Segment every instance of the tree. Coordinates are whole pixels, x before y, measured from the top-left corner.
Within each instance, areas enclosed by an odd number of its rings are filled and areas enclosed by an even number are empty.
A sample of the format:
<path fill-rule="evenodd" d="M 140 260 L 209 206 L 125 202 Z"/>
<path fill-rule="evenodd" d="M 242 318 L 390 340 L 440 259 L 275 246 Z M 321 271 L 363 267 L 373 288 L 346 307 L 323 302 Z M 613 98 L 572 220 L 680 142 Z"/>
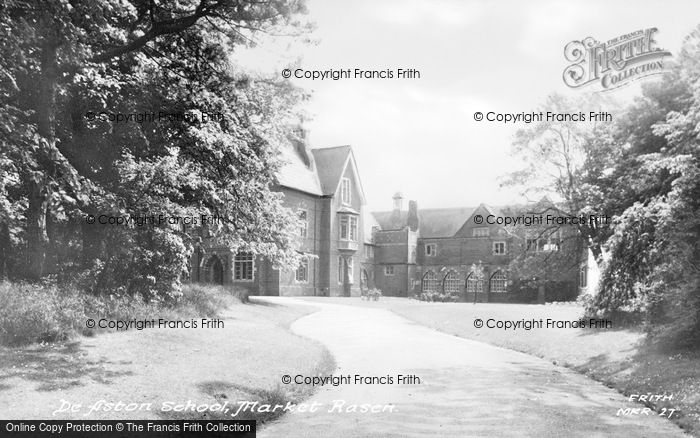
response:
<path fill-rule="evenodd" d="M 588 120 L 590 111 L 606 111 L 616 115 L 617 105 L 609 99 L 593 96 L 572 100 L 559 95 L 551 95 L 541 109 L 544 116 L 541 120 L 533 123 L 531 127 L 517 131 L 512 147 L 514 155 L 524 162 L 523 168 L 508 175 L 503 184 L 523 188 L 523 195 L 540 198 L 544 196 L 551 197 L 562 215 L 573 216 L 598 216 L 603 214 L 596 200 L 596 186 L 590 182 L 605 172 L 615 153 L 612 140 L 611 125 Z M 586 221 L 576 225 L 579 235 L 586 243 L 598 263 L 602 263 L 602 245 L 609 233 L 602 221 Z M 546 120 L 548 112 L 554 114 L 583 114 L 586 120 Z"/>
<path fill-rule="evenodd" d="M 609 196 L 608 203 L 621 212 L 616 219 L 615 232 L 608 242 L 610 257 L 602 273 L 602 290 L 593 303 L 592 311 L 611 312 L 624 309 L 640 312 L 647 318 L 652 335 L 659 340 L 685 346 L 700 346 L 700 208 L 700 84 L 700 28 L 688 37 L 672 71 L 655 84 L 645 87 L 642 98 L 628 109 L 617 140 L 626 146 L 611 175 L 611 184 L 624 190 L 624 198 Z"/>
<path fill-rule="evenodd" d="M 132 272 L 134 248 L 163 250 L 148 263 L 143 275 L 157 271 L 161 262 L 170 265 L 164 284 L 153 290 L 164 291 L 176 281 L 183 264 L 182 255 L 189 249 L 188 234 L 176 226 L 141 229 L 126 239 L 124 230 L 98 230 L 83 223 L 86 214 L 137 215 L 156 211 L 167 216 L 218 215 L 227 219 L 211 227 L 231 248 L 247 246 L 284 264 L 295 258 L 287 226 L 294 223 L 277 194 L 270 192 L 277 164 L 276 149 L 302 95 L 286 83 L 251 76 L 230 64 L 227 56 L 237 45 L 250 44 L 253 33 L 280 28 L 301 30 L 295 17 L 305 9 L 302 2 L 290 0 L 268 2 L 189 0 L 111 2 L 106 0 L 74 1 L 6 1 L 0 7 L 0 37 L 3 41 L 0 63 L 0 94 L 2 111 L 0 156 L 20 165 L 0 170 L 16 174 L 20 188 L 14 192 L 0 195 L 11 207 L 0 205 L 3 222 L 11 231 L 19 228 L 27 252 L 27 276 L 37 279 L 46 273 L 47 254 L 75 249 L 105 277 L 110 272 Z M 190 116 L 150 122 L 117 124 L 89 114 L 141 114 L 151 111 Z M 217 115 L 204 122 L 201 114 Z"/>

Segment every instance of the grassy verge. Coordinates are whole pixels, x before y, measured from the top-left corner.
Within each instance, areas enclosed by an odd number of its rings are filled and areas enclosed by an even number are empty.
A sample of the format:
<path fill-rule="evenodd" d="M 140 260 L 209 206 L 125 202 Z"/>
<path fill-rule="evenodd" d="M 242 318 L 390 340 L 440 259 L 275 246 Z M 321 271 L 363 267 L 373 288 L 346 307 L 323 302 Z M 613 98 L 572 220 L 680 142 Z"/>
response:
<path fill-rule="evenodd" d="M 233 418 L 241 420 L 256 420 L 259 426 L 278 418 L 285 413 L 281 409 L 271 410 L 267 409 L 277 405 L 298 404 L 311 396 L 318 389 L 309 385 L 284 385 L 280 383 L 283 375 L 329 375 L 335 368 L 335 361 L 328 351 L 320 344 L 293 334 L 289 329 L 292 322 L 316 310 L 310 306 L 284 305 L 266 303 L 252 298 L 249 303 L 230 307 L 236 314 L 236 336 L 240 339 L 234 353 L 237 359 L 227 364 L 227 373 L 235 379 L 220 379 L 203 382 L 198 385 L 199 392 L 219 404 L 229 403 L 230 412 L 214 411 L 182 413 L 161 413 L 162 418 L 231 420 L 240 403 L 248 402 L 257 403 L 256 410 L 242 410 Z"/>
<path fill-rule="evenodd" d="M 48 343 L 66 341 L 80 334 L 90 336 L 99 331 L 108 331 L 108 329 L 88 328 L 86 323 L 89 318 L 96 320 L 103 319 L 118 320 L 147 319 L 158 318 L 171 319 L 197 317 L 215 317 L 220 309 L 225 308 L 240 300 L 235 292 L 227 289 L 197 285 L 184 285 L 183 294 L 177 302 L 167 303 L 148 303 L 137 297 L 109 297 L 88 295 L 76 289 L 37 285 L 2 282 L 0 286 L 0 301 L 2 308 L 0 315 L 0 345 L 11 346 L 20 346 L 35 343 Z"/>
<path fill-rule="evenodd" d="M 676 409 L 671 419 L 696 436 L 700 436 L 700 351 L 669 353 L 645 344 L 643 332 L 637 327 L 624 327 L 620 321 L 612 320 L 612 329 L 568 328 L 520 330 L 507 330 L 492 328 L 474 328 L 474 320 L 480 317 L 485 323 L 488 319 L 517 321 L 534 319 L 577 320 L 582 314 L 582 308 L 572 305 L 545 305 L 438 303 L 430 303 L 394 298 L 383 298 L 377 302 L 368 302 L 353 298 L 334 300 L 339 303 L 371 307 L 382 307 L 423 325 L 454 335 L 534 355 L 575 370 L 618 390 L 627 396 L 634 394 L 671 394 L 673 399 L 663 402 L 645 404 L 661 413 L 665 409 Z"/>
<path fill-rule="evenodd" d="M 294 334 L 289 329 L 293 321 L 316 310 L 311 306 L 278 305 L 254 300 L 243 302 L 227 289 L 193 285 L 185 287 L 183 297 L 177 305 L 165 306 L 127 299 L 111 300 L 85 296 L 73 291 L 3 284 L 0 293 L 4 314 L 0 322 L 6 343 L 14 346 L 0 346 L 0 409 L 7 418 L 52 418 L 58 398 L 82 401 L 85 407 L 99 400 L 152 403 L 153 411 L 141 412 L 142 419 L 157 417 L 163 418 L 252 419 L 261 424 L 279 417 L 284 412 L 245 411 L 234 417 L 239 402 L 257 402 L 259 406 L 302 402 L 315 391 L 310 385 L 281 385 L 282 375 L 301 375 L 330 374 L 335 367 L 334 359 L 322 345 Z M 158 329 L 114 331 L 95 337 L 80 337 L 87 317 L 114 319 L 164 318 L 170 320 L 217 317 L 225 321 L 225 327 L 217 329 Z M 159 408 L 166 402 L 183 403 L 189 400 L 208 405 L 228 403 L 230 412 L 165 411 Z M 125 419 L 112 412 L 92 414 L 91 419 Z M 43 338 L 48 342 L 35 342 Z"/>

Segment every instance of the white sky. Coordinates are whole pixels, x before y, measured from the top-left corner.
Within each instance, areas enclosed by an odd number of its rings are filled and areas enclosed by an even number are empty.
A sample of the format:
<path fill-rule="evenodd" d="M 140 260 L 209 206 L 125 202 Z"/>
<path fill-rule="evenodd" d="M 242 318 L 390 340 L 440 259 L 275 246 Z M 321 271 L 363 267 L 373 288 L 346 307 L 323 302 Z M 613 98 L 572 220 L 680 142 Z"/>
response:
<path fill-rule="evenodd" d="M 496 205 L 520 201 L 515 191 L 501 191 L 497 178 L 518 164 L 508 153 L 514 130 L 527 126 L 474 121 L 473 113 L 535 111 L 550 93 L 575 94 L 583 91 L 570 89 L 562 82 L 562 72 L 568 64 L 562 53 L 567 42 L 591 36 L 600 41 L 641 29 L 657 27 L 657 46 L 677 53 L 684 37 L 700 22 L 700 0 L 631 1 L 597 0 L 574 1 L 378 0 L 309 0 L 309 18 L 316 22 L 315 44 L 288 46 L 289 42 L 262 43 L 257 49 L 235 55 L 244 65 L 276 73 L 297 60 L 299 67 L 318 70 L 350 68 L 375 69 L 417 68 L 421 73 L 421 79 L 352 79 L 317 81 L 293 79 L 294 83 L 314 92 L 307 109 L 313 118 L 307 125 L 313 148 L 349 144 L 353 146 L 370 210 L 390 210 L 392 193 L 400 190 L 406 199 L 417 199 L 419 208 L 473 206 L 483 202 Z M 616 97 L 629 98 L 639 91 L 637 87 L 612 92 Z"/>

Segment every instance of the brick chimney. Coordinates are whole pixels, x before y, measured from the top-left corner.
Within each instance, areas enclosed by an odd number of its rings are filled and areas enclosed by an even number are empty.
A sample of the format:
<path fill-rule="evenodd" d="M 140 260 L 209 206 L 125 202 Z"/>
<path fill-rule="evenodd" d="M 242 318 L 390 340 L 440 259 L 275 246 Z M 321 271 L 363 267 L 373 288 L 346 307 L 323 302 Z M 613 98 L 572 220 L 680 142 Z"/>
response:
<path fill-rule="evenodd" d="M 393 200 L 393 208 L 391 216 L 391 220 L 392 228 L 398 229 L 403 227 L 401 219 L 401 215 L 403 199 L 401 192 L 396 192 L 392 198 Z"/>
<path fill-rule="evenodd" d="M 408 209 L 407 224 L 411 231 L 417 231 L 420 225 L 420 221 L 418 215 L 418 211 L 417 202 L 414 200 L 410 200 L 409 203 Z"/>

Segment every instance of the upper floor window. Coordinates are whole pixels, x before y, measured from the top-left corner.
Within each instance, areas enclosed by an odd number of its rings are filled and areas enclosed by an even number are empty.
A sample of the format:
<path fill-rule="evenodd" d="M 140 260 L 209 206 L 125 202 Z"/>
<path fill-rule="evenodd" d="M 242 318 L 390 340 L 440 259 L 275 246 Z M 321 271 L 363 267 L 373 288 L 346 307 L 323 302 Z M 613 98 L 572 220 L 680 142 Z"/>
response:
<path fill-rule="evenodd" d="M 300 283 L 308 283 L 309 265 L 309 259 L 305 257 L 301 262 L 295 273 L 295 280 Z"/>
<path fill-rule="evenodd" d="M 351 202 L 351 180 L 348 178 L 344 178 L 342 179 L 341 188 L 341 200 L 343 204 L 350 204 Z"/>
<path fill-rule="evenodd" d="M 303 210 L 299 212 L 299 218 L 301 222 L 301 224 L 299 230 L 299 236 L 302 237 L 307 237 L 308 221 L 308 214 L 306 210 Z"/>
<path fill-rule="evenodd" d="M 339 226 L 340 239 L 344 240 L 357 241 L 358 237 L 358 220 L 357 216 L 353 215 L 341 215 L 340 218 L 340 228 Z"/>
<path fill-rule="evenodd" d="M 473 228 L 473 237 L 488 237 L 489 235 L 489 228 L 487 227 L 475 227 L 477 228 Z"/>
<path fill-rule="evenodd" d="M 254 276 L 254 257 L 252 253 L 245 252 L 241 252 L 236 255 L 234 259 L 234 280 L 243 281 L 248 281 L 253 280 Z"/>
<path fill-rule="evenodd" d="M 365 258 L 369 259 L 374 258 L 374 247 L 371 245 L 365 245 Z"/>
<path fill-rule="evenodd" d="M 526 247 L 527 251 L 536 252 L 544 252 L 559 251 L 561 246 L 562 238 L 561 228 L 552 232 L 544 232 L 532 237 L 527 238 L 526 243 Z"/>
<path fill-rule="evenodd" d="M 498 242 L 493 242 L 493 254 L 496 255 L 505 255 L 506 253 L 506 242 L 500 241 Z"/>
<path fill-rule="evenodd" d="M 425 255 L 428 256 L 436 256 L 436 245 L 434 244 L 426 244 L 425 247 Z"/>
<path fill-rule="evenodd" d="M 386 265 L 384 270 L 386 276 L 393 276 L 394 274 L 394 266 L 392 265 Z"/>

